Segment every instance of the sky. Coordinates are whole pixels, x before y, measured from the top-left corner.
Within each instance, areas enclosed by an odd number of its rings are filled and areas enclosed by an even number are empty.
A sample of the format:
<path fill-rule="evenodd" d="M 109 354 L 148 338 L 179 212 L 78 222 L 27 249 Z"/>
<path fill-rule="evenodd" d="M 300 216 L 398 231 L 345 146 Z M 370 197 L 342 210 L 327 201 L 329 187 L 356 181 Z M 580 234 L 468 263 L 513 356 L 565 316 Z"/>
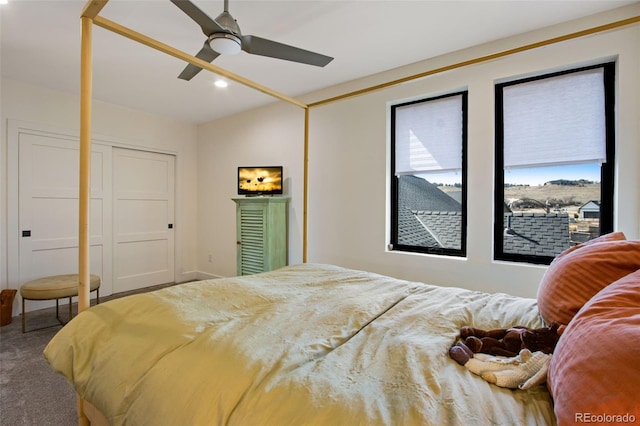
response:
<path fill-rule="evenodd" d="M 576 180 L 583 179 L 595 182 L 600 182 L 600 174 L 601 166 L 597 163 L 590 164 L 568 165 L 551 166 L 534 168 L 523 168 L 513 169 L 505 171 L 504 178 L 505 184 L 515 184 L 535 186 L 542 185 L 546 182 L 559 179 L 572 180 Z"/>

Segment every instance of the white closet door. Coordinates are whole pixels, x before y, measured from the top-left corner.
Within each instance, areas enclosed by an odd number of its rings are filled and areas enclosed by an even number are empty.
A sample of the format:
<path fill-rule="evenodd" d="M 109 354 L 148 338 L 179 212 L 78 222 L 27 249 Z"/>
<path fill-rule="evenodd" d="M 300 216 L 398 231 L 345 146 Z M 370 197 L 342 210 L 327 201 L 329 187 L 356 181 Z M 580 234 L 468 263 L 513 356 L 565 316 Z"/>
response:
<path fill-rule="evenodd" d="M 121 292 L 174 281 L 174 238 L 175 156 L 120 148 L 113 148 L 113 159 L 114 281 L 114 293 Z"/>
<path fill-rule="evenodd" d="M 19 265 L 20 283 L 50 275 L 78 273 L 78 209 L 79 145 L 77 138 L 53 133 L 37 132 L 30 133 L 25 131 L 19 134 Z M 111 173 L 111 147 L 94 144 L 92 148 L 92 163 L 90 236 L 91 272 L 108 282 L 111 277 L 110 227 L 111 201 L 110 185 Z"/>

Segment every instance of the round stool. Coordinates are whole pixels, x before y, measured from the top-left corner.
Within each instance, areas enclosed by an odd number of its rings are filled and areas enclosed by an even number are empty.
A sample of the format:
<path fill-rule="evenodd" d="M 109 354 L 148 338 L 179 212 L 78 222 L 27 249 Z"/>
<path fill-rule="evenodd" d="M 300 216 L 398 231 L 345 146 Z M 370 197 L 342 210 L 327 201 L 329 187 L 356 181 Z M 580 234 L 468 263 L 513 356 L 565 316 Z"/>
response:
<path fill-rule="evenodd" d="M 56 317 L 61 325 L 66 324 L 60 319 L 59 312 L 59 299 L 64 298 L 69 298 L 69 321 L 72 317 L 72 297 L 78 296 L 78 285 L 79 283 L 78 274 L 69 274 L 65 275 L 61 275 L 44 277 L 31 281 L 25 283 L 20 286 L 20 293 L 22 300 L 22 332 L 25 333 L 25 323 L 26 319 L 25 312 L 25 300 L 56 300 Z M 99 303 L 99 289 L 101 282 L 100 278 L 96 275 L 90 275 L 90 292 L 96 291 L 97 303 Z"/>

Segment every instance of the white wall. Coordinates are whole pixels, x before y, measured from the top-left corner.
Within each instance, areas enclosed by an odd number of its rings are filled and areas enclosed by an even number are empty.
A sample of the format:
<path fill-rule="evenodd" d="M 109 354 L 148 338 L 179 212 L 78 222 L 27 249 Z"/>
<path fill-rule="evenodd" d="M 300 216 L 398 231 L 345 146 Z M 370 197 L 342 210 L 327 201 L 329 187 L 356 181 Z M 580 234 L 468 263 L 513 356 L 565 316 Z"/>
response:
<path fill-rule="evenodd" d="M 92 133 L 126 147 L 168 153 L 176 155 L 176 196 L 175 259 L 176 281 L 182 281 L 197 278 L 196 236 L 197 216 L 197 170 L 196 166 L 197 146 L 197 127 L 192 124 L 178 122 L 142 112 L 94 101 L 93 106 Z M 0 288 L 17 288 L 19 283 L 10 282 L 8 270 L 13 266 L 7 265 L 8 251 L 16 249 L 18 242 L 7 237 L 9 227 L 17 227 L 18 223 L 7 223 L 8 212 L 17 201 L 8 185 L 7 162 L 12 160 L 7 157 L 7 121 L 19 121 L 58 129 L 70 135 L 79 134 L 79 96 L 46 89 L 13 80 L 3 80 L 1 102 L 1 124 L 0 177 L 0 199 L 8 201 L 0 205 L 0 255 Z"/>
<path fill-rule="evenodd" d="M 204 277 L 236 276 L 236 243 L 235 204 L 231 199 L 237 196 L 237 166 L 260 166 L 283 165 L 284 196 L 291 197 L 288 207 L 288 259 L 290 264 L 302 262 L 303 186 L 303 173 L 304 111 L 301 107 L 280 103 L 229 117 L 201 126 L 198 133 L 198 265 Z"/>
<path fill-rule="evenodd" d="M 493 91 L 495 81 L 533 73 L 539 73 L 617 58 L 617 180 L 615 229 L 624 231 L 629 238 L 639 238 L 640 196 L 637 183 L 640 179 L 640 132 L 637 121 L 640 114 L 639 56 L 640 26 L 628 27 L 557 44 L 440 74 L 380 91 L 311 109 L 309 165 L 309 261 L 332 263 L 435 284 L 461 286 L 474 289 L 535 297 L 545 266 L 492 261 L 494 112 Z M 389 148 L 388 103 L 462 89 L 469 89 L 468 257 L 462 258 L 388 252 L 388 152 Z M 199 249 L 204 250 L 212 243 L 224 242 L 211 270 L 221 275 L 231 275 L 232 252 L 226 250 L 234 243 L 234 210 L 229 198 L 233 195 L 235 166 L 244 163 L 283 163 L 288 168 L 289 186 L 293 187 L 294 222 L 290 224 L 290 263 L 301 260 L 302 213 L 300 188 L 303 180 L 300 159 L 302 155 L 302 115 L 294 108 L 278 104 L 214 122 L 199 128 L 199 201 L 205 196 L 205 186 L 213 181 L 213 171 L 223 173 L 224 187 L 209 191 L 212 198 L 199 206 Z M 639 4 L 626 8 L 454 53 L 309 95 L 305 99 L 310 102 L 511 48 L 640 14 Z M 203 170 L 205 164 L 211 169 L 208 173 Z"/>

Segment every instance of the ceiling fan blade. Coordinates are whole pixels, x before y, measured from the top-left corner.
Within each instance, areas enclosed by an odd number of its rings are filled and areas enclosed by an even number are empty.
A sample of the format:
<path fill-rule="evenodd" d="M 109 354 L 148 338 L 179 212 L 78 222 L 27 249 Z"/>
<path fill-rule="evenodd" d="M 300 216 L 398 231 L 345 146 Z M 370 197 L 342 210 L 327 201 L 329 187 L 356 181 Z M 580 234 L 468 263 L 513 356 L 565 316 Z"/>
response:
<path fill-rule="evenodd" d="M 225 30 L 217 23 L 202 11 L 189 0 L 169 0 L 174 4 L 192 19 L 201 27 L 204 34 L 208 36 L 216 32 L 224 32 Z"/>
<path fill-rule="evenodd" d="M 296 62 L 323 67 L 333 60 L 333 58 L 306 50 L 273 41 L 250 35 L 240 36 L 242 41 L 241 45 L 243 50 L 247 53 L 276 58 Z"/>
<path fill-rule="evenodd" d="M 208 62 L 212 62 L 219 54 L 213 50 L 211 48 L 207 42 L 205 42 L 203 47 L 195 56 L 198 58 Z M 182 72 L 178 77 L 178 78 L 189 81 L 191 79 L 203 69 L 192 64 L 188 64 Z"/>

